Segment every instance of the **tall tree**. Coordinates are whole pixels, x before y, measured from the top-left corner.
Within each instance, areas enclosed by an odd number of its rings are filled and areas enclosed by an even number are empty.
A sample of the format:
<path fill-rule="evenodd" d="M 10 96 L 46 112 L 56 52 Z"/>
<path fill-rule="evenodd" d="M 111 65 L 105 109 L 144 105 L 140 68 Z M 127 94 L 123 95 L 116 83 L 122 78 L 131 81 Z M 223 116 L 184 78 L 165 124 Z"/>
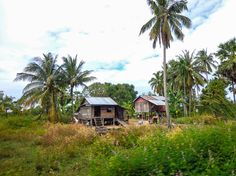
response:
<path fill-rule="evenodd" d="M 221 61 L 221 62 L 218 69 L 218 73 L 229 79 L 231 82 L 231 89 L 233 93 L 234 104 L 235 102 L 236 104 L 236 96 L 235 98 L 236 90 L 235 86 L 236 80 L 236 38 L 234 38 L 224 43 L 219 45 L 218 48 L 219 48 L 216 54 Z"/>
<path fill-rule="evenodd" d="M 168 127 L 171 127 L 171 123 L 170 119 L 168 102 L 167 89 L 167 79 L 166 56 L 166 49 L 170 48 L 170 43 L 174 38 L 173 39 L 173 34 L 178 39 L 183 41 L 184 35 L 182 31 L 182 26 L 184 26 L 188 28 L 191 26 L 191 20 L 187 17 L 180 14 L 185 10 L 187 10 L 187 1 L 183 0 L 178 1 L 172 0 L 149 0 L 147 1 L 153 15 L 154 15 L 147 23 L 143 25 L 140 31 L 140 35 L 150 29 L 150 34 L 149 32 L 150 40 L 153 40 L 153 48 L 156 48 L 156 44 L 158 40 L 161 47 L 162 44 L 163 46 L 163 62 L 164 72 L 163 76 L 164 88 L 164 93 L 166 101 L 166 114 L 168 121 Z"/>
<path fill-rule="evenodd" d="M 122 106 L 133 101 L 135 99 L 138 92 L 137 92 L 132 84 L 118 84 L 104 83 L 100 83 L 96 82 L 98 83 L 94 83 L 89 86 L 84 90 L 84 94 L 90 95 L 91 96 L 110 97 L 114 99 L 118 104 Z"/>
<path fill-rule="evenodd" d="M 235 106 L 235 105 L 230 102 L 226 97 L 227 92 L 225 90 L 228 84 L 226 80 L 224 79 L 214 79 L 209 82 L 209 84 L 202 90 L 202 94 L 200 98 L 201 103 L 203 108 L 202 109 L 203 112 L 211 113 L 217 117 L 219 116 L 222 117 L 228 117 L 235 118 L 236 111 Z"/>
<path fill-rule="evenodd" d="M 83 72 L 83 67 L 85 63 L 84 61 L 77 62 L 77 54 L 73 59 L 69 54 L 67 57 L 63 57 L 64 64 L 62 65 L 63 71 L 63 75 L 65 76 L 65 80 L 68 85 L 69 83 L 70 89 L 70 93 L 72 105 L 72 116 L 74 113 L 74 95 L 73 97 L 74 92 L 74 88 L 78 86 L 82 86 L 85 87 L 87 83 L 95 79 L 95 77 L 89 75 L 93 72 L 89 70 L 84 70 Z"/>
<path fill-rule="evenodd" d="M 33 61 L 28 64 L 24 69 L 24 72 L 20 73 L 17 73 L 17 75 L 15 79 L 15 81 L 24 80 L 22 81 L 27 81 L 31 82 L 27 84 L 23 90 L 23 92 L 22 101 L 26 104 L 24 105 L 28 105 L 36 103 L 40 103 L 43 108 L 45 109 L 48 114 L 49 121 L 53 122 L 57 122 L 59 118 L 57 96 L 60 91 L 59 84 L 60 81 L 61 83 L 60 76 L 60 72 L 61 68 L 56 64 L 57 58 L 57 56 L 54 56 L 50 53 L 46 54 L 43 54 L 43 58 L 37 57 L 33 58 Z"/>
<path fill-rule="evenodd" d="M 218 62 L 214 60 L 213 55 L 212 53 L 208 54 L 207 51 L 207 49 L 204 49 L 200 50 L 197 54 L 196 60 L 197 64 L 205 69 L 206 79 L 208 83 L 208 73 L 209 75 L 212 71 L 212 68 L 216 69 L 217 68 L 216 63 Z"/>
<path fill-rule="evenodd" d="M 153 76 L 149 82 L 149 85 L 150 83 L 152 90 L 153 88 L 154 93 L 157 93 L 162 96 L 164 95 L 163 84 L 163 72 L 161 71 L 157 71 L 159 72 L 153 73 Z"/>
<path fill-rule="evenodd" d="M 191 112 L 192 96 L 192 91 L 194 86 L 199 85 L 203 86 L 206 80 L 205 79 L 201 73 L 204 72 L 205 68 L 200 65 L 199 66 L 195 60 L 195 57 L 194 52 L 190 53 L 190 52 L 186 50 L 182 52 L 184 53 L 177 56 L 177 60 L 175 68 L 175 72 L 177 84 L 180 87 L 178 88 L 182 88 L 184 93 L 184 99 L 186 104 L 188 101 L 189 113 Z M 186 114 L 186 109 L 185 111 L 185 116 Z M 188 93 L 188 97 L 187 95 Z"/>

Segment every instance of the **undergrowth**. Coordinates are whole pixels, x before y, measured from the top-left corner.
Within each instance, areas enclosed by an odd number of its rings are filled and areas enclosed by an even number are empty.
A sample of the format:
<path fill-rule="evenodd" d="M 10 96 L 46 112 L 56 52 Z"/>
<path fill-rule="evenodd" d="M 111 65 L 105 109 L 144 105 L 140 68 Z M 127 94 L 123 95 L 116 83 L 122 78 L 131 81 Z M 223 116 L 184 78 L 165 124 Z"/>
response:
<path fill-rule="evenodd" d="M 105 135 L 100 136 L 92 129 L 81 125 L 69 124 L 52 124 L 48 123 L 44 120 L 29 116 L 0 118 L 0 175 L 80 175 L 84 176 L 91 175 L 115 176 L 126 175 L 182 175 L 236 175 L 236 122 L 232 120 L 227 121 L 207 116 L 203 116 L 175 119 L 175 128 L 168 130 L 165 126 L 155 125 L 124 128 L 111 131 Z"/>

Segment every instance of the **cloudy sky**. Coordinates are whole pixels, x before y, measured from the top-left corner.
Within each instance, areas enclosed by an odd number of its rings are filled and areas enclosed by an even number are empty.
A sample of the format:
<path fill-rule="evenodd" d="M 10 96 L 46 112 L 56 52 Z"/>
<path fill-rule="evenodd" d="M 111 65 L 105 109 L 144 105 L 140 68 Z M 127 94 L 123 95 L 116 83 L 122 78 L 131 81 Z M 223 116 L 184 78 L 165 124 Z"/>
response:
<path fill-rule="evenodd" d="M 148 92 L 150 89 L 148 82 L 153 73 L 161 69 L 162 59 L 162 50 L 158 47 L 153 51 L 152 44 L 149 40 L 148 33 L 139 37 L 139 31 L 142 25 L 152 16 L 145 0 L 94 0 L 90 1 L 78 0 L 4 0 L 0 0 L 0 90 L 2 90 L 8 95 L 18 98 L 21 96 L 23 87 L 27 83 L 21 82 L 13 82 L 17 72 L 21 72 L 28 62 L 35 56 L 42 56 L 42 53 L 52 52 L 59 55 L 59 57 L 78 54 L 79 58 L 86 62 L 86 69 L 90 69 L 94 70 L 93 75 L 97 77 L 97 81 L 103 82 L 122 83 L 127 83 L 134 84 L 139 93 Z M 190 10 L 185 14 L 190 17 L 193 22 L 193 27 L 189 30 L 184 29 L 185 35 L 184 42 L 175 41 L 171 44 L 171 48 L 167 52 L 168 60 L 172 59 L 183 50 L 187 49 L 190 50 L 208 48 L 208 52 L 216 52 L 218 44 L 228 40 L 236 36 L 236 25 L 235 21 L 236 13 L 236 0 L 189 0 L 188 6 Z"/>

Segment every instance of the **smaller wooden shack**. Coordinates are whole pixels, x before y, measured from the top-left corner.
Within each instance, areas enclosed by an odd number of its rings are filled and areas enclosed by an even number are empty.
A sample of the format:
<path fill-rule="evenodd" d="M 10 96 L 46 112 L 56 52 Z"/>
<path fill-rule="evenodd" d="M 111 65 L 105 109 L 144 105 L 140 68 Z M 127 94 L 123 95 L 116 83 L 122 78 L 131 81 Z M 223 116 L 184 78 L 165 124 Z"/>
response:
<path fill-rule="evenodd" d="M 165 114 L 165 97 L 161 96 L 151 96 L 143 95 L 145 96 L 140 96 L 135 99 L 134 102 L 135 109 L 136 113 L 142 114 L 143 113 L 148 113 L 152 112 L 162 116 L 163 115 Z"/>
<path fill-rule="evenodd" d="M 78 110 L 77 115 L 76 115 L 79 122 L 84 124 L 91 125 L 99 126 L 108 125 L 113 125 L 118 121 L 123 121 L 125 120 L 124 115 L 124 109 L 117 104 L 114 100 L 109 97 L 85 97 L 82 102 L 81 105 Z"/>

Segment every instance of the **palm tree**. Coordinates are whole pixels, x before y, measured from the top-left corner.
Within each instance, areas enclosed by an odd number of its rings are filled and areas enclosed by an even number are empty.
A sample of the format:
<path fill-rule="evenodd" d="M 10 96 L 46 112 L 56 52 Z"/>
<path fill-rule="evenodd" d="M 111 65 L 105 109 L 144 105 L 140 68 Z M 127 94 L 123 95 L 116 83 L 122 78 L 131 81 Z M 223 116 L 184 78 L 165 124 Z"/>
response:
<path fill-rule="evenodd" d="M 197 85 L 203 86 L 206 81 L 202 74 L 200 73 L 203 73 L 205 69 L 195 61 L 195 57 L 194 52 L 190 53 L 190 52 L 186 50 L 182 52 L 184 53 L 182 54 L 177 56 L 177 60 L 178 59 L 175 71 L 176 79 L 177 82 L 179 87 L 181 88 L 182 87 L 184 91 L 184 99 L 186 103 L 187 101 L 187 94 L 189 94 L 188 100 L 189 104 L 189 114 L 191 111 L 192 91 L 193 87 Z M 186 116 L 186 112 L 185 110 L 185 114 Z"/>
<path fill-rule="evenodd" d="M 236 103 L 235 93 L 236 93 L 235 85 L 236 81 L 236 38 L 234 38 L 223 44 L 220 44 L 218 48 L 220 48 L 219 49 L 216 54 L 221 61 L 221 64 L 219 65 L 218 72 L 222 75 L 230 80 L 232 85 L 231 89 L 233 93 L 234 104 L 235 103 Z"/>
<path fill-rule="evenodd" d="M 82 70 L 85 63 L 84 61 L 80 61 L 78 65 L 77 60 L 77 54 L 73 59 L 69 54 L 67 57 L 63 57 L 64 64 L 62 65 L 63 69 L 63 74 L 65 78 L 65 80 L 70 86 L 70 93 L 72 105 L 72 116 L 74 113 L 74 98 L 73 96 L 74 92 L 74 88 L 78 86 L 82 86 L 86 87 L 85 83 L 89 82 L 95 79 L 95 77 L 90 76 L 90 75 L 92 71 L 85 70 L 85 71 Z"/>
<path fill-rule="evenodd" d="M 159 72 L 153 73 L 153 76 L 149 82 L 149 85 L 150 83 L 152 90 L 153 88 L 154 93 L 158 93 L 161 97 L 162 96 L 164 95 L 163 84 L 163 72 L 161 71 L 157 71 Z"/>
<path fill-rule="evenodd" d="M 218 62 L 214 60 L 213 56 L 214 55 L 210 53 L 210 54 L 207 53 L 207 49 L 204 49 L 200 50 L 197 54 L 197 56 L 196 61 L 198 65 L 204 68 L 205 68 L 206 79 L 208 83 L 208 74 L 212 72 L 212 66 L 215 70 L 217 66 L 215 64 Z"/>
<path fill-rule="evenodd" d="M 177 68 L 176 68 L 178 65 L 178 61 L 171 59 L 173 60 L 170 60 L 167 64 L 167 71 L 168 77 L 167 82 L 169 86 L 169 90 L 178 90 L 178 84 L 176 80 L 177 75 L 175 73 Z"/>
<path fill-rule="evenodd" d="M 57 122 L 59 118 L 58 111 L 58 107 L 57 96 L 60 91 L 58 84 L 61 80 L 60 79 L 60 67 L 56 64 L 57 58 L 57 56 L 54 56 L 50 53 L 46 54 L 43 54 L 43 58 L 37 57 L 33 58 L 33 61 L 27 65 L 24 69 L 24 72 L 20 73 L 17 73 L 17 75 L 15 79 L 15 81 L 24 80 L 22 81 L 27 81 L 31 82 L 27 84 L 23 90 L 23 93 L 22 100 L 25 104 L 26 105 L 31 105 L 36 103 L 40 103 L 43 108 L 45 109 L 48 114 L 48 118 L 50 122 Z"/>
<path fill-rule="evenodd" d="M 150 29 L 150 34 L 149 32 L 150 40 L 153 40 L 153 48 L 156 48 L 156 44 L 158 40 L 161 47 L 162 44 L 163 46 L 163 61 L 164 73 L 163 77 L 164 87 L 164 93 L 166 101 L 166 114 L 168 121 L 168 127 L 172 127 L 171 126 L 169 111 L 167 92 L 167 79 L 166 56 L 166 49 L 170 48 L 170 43 L 173 39 L 173 37 L 172 32 L 176 37 L 178 39 L 183 41 L 184 35 L 182 31 L 182 26 L 188 27 L 188 29 L 191 25 L 191 20 L 185 16 L 181 15 L 181 13 L 185 10 L 187 10 L 187 1 L 183 0 L 178 1 L 170 0 L 148 0 L 148 4 L 154 17 L 151 18 L 147 23 L 143 25 L 140 31 L 140 35 Z"/>

